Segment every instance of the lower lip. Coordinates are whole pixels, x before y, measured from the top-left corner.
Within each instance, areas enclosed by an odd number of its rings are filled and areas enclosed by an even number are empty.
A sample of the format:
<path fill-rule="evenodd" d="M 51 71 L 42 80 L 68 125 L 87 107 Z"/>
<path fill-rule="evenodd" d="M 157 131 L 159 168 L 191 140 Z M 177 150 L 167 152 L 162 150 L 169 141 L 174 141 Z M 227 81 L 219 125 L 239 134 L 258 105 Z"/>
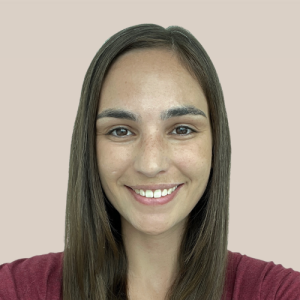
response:
<path fill-rule="evenodd" d="M 126 186 L 126 187 L 131 193 L 135 199 L 136 200 L 142 204 L 150 206 L 158 205 L 162 205 L 172 201 L 179 191 L 183 185 L 184 184 L 182 184 L 178 186 L 175 191 L 170 194 L 163 196 L 159 198 L 148 198 L 135 193 L 135 191 L 130 188 Z"/>

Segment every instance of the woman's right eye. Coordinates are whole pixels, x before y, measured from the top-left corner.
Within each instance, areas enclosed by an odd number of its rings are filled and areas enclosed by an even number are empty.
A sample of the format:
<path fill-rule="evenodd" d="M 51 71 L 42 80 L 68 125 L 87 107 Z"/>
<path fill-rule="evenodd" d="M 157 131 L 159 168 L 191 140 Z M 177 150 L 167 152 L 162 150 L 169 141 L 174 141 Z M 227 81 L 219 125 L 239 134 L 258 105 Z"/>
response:
<path fill-rule="evenodd" d="M 118 127 L 116 128 L 115 128 L 111 130 L 107 133 L 107 135 L 111 135 L 117 137 L 122 137 L 132 135 L 132 134 L 127 135 L 126 132 L 130 132 L 127 128 L 123 127 Z"/>

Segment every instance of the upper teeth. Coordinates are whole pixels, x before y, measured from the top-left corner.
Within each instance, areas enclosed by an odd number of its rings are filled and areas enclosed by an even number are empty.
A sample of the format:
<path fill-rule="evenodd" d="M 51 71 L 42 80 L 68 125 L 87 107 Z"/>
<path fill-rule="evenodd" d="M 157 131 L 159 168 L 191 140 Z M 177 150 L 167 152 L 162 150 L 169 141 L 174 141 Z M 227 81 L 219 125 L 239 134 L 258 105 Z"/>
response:
<path fill-rule="evenodd" d="M 141 189 L 139 190 L 135 189 L 134 191 L 142 196 L 146 196 L 148 198 L 158 198 L 162 196 L 166 196 L 167 194 L 171 194 L 177 187 L 176 185 L 175 187 L 168 189 L 159 190 L 159 189 L 154 191 L 154 192 L 151 190 L 147 190 L 145 191 Z"/>

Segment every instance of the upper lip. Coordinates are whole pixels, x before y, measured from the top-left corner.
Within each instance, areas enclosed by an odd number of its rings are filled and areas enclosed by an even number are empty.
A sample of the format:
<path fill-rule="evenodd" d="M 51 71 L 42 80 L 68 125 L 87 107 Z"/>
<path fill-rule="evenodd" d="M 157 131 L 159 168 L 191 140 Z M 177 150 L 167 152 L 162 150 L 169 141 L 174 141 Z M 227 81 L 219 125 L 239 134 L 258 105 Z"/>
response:
<path fill-rule="evenodd" d="M 140 190 L 158 190 L 169 189 L 179 185 L 181 185 L 181 183 L 173 184 L 164 184 L 148 185 L 143 185 L 127 186 L 133 189 Z"/>

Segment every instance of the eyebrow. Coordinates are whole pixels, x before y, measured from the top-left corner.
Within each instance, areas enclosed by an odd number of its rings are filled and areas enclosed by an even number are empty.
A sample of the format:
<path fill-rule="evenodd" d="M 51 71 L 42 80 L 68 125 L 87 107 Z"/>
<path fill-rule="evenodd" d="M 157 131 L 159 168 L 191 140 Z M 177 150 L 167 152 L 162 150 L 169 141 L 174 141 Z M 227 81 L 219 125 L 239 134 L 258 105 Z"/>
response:
<path fill-rule="evenodd" d="M 162 112 L 160 117 L 162 121 L 172 118 L 172 117 L 188 115 L 199 115 L 203 116 L 207 118 L 207 117 L 203 111 L 191 105 L 181 105 L 183 106 L 179 106 L 171 108 Z M 102 118 L 109 117 L 114 118 L 125 119 L 138 122 L 141 118 L 140 115 L 131 112 L 123 109 L 107 109 L 97 115 L 97 120 Z"/>

